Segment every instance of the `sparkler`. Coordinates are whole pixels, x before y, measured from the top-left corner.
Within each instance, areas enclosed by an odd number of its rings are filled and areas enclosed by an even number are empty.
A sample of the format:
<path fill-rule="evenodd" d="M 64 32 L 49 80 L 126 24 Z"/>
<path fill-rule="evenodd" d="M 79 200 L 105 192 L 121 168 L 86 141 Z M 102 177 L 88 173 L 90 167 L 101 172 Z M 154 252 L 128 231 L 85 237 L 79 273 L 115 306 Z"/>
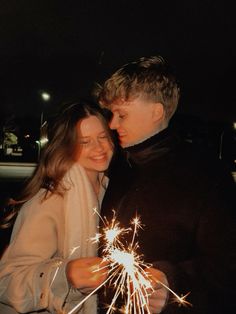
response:
<path fill-rule="evenodd" d="M 151 313 L 148 306 L 148 297 L 155 291 L 151 283 L 152 282 L 156 282 L 169 291 L 175 297 L 175 301 L 184 306 L 192 305 L 185 299 L 189 293 L 180 297 L 175 292 L 162 282 L 155 279 L 146 269 L 150 268 L 153 265 L 144 263 L 142 256 L 137 253 L 137 250 L 139 246 L 137 242 L 135 242 L 135 236 L 138 229 L 142 228 L 141 222 L 139 217 L 135 217 L 131 222 L 132 228 L 121 228 L 119 222 L 116 221 L 115 213 L 113 210 L 113 218 L 110 224 L 105 218 L 103 219 L 96 210 L 94 211 L 98 214 L 105 226 L 103 230 L 102 234 L 96 234 L 92 241 L 97 242 L 102 238 L 104 243 L 103 252 L 103 260 L 108 262 L 109 266 L 104 266 L 100 268 L 97 271 L 108 268 L 108 276 L 105 281 L 88 295 L 67 314 L 71 314 L 85 302 L 88 298 L 102 287 L 108 284 L 108 287 L 114 289 L 114 294 L 111 303 L 107 307 L 107 314 L 113 313 L 119 311 L 126 314 L 134 313 L 135 314 Z M 133 231 L 131 243 L 127 244 L 122 241 L 124 235 Z M 121 309 L 117 309 L 117 302 L 120 296 L 124 304 Z"/>
<path fill-rule="evenodd" d="M 61 265 L 62 265 L 62 261 L 56 261 L 54 265 L 55 269 L 56 268 L 50 284 L 49 287 L 51 287 L 56 277 Z M 70 258 L 79 247 L 78 245 L 77 247 L 73 247 L 70 252 L 69 256 Z"/>
<path fill-rule="evenodd" d="M 143 270 L 146 266 L 142 260 L 141 256 L 137 254 L 138 245 L 135 241 L 135 235 L 137 231 L 141 226 L 140 220 L 137 216 L 131 223 L 133 226 L 133 235 L 130 244 L 123 243 L 121 239 L 124 234 L 132 231 L 132 228 L 120 228 L 119 223 L 116 221 L 115 214 L 113 211 L 113 218 L 110 225 L 105 221 L 103 221 L 107 227 L 104 228 L 104 241 L 105 243 L 103 251 L 103 259 L 109 262 L 109 274 L 111 274 L 109 281 L 109 286 L 114 288 L 115 292 L 112 301 L 107 310 L 107 314 L 111 313 L 116 310 L 115 304 L 120 295 L 124 303 L 122 311 L 124 313 L 135 313 L 140 314 L 145 312 L 150 313 L 148 309 L 148 297 L 153 291 L 152 286 L 147 273 Z"/>

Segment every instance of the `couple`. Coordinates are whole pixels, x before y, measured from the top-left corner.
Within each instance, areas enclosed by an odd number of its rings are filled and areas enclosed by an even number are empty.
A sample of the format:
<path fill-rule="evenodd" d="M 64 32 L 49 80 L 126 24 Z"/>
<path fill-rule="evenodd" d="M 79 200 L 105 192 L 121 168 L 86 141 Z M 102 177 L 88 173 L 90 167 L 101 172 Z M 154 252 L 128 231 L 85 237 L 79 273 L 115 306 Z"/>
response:
<path fill-rule="evenodd" d="M 194 306 L 186 309 L 177 305 L 163 286 L 153 283 L 154 292 L 149 296 L 149 313 L 229 313 L 233 307 L 233 287 L 235 272 L 235 208 L 235 187 L 232 177 L 217 160 L 210 159 L 174 134 L 168 125 L 178 105 L 179 89 L 175 78 L 169 67 L 161 57 L 149 57 L 125 65 L 117 71 L 104 83 L 97 95 L 100 105 L 112 111 L 109 127 L 117 132 L 121 148 L 116 146 L 102 110 L 98 106 L 82 102 L 69 106 L 58 116 L 50 133 L 49 143 L 44 150 L 36 172 L 26 187 L 20 201 L 16 205 L 20 208 L 14 227 L 10 244 L 0 261 L 0 313 L 69 313 L 85 296 L 104 282 L 107 278 L 106 263 L 97 255 L 98 245 L 87 240 L 96 234 L 99 223 L 95 209 L 108 219 L 112 219 L 114 208 L 121 226 L 126 227 L 137 213 L 144 227 L 138 234 L 138 240 L 145 262 L 153 264 L 148 270 L 155 279 L 164 283 L 180 295 L 191 292 L 187 299 Z M 97 313 L 97 296 L 93 295 L 78 309 L 76 313 L 92 314 Z"/>

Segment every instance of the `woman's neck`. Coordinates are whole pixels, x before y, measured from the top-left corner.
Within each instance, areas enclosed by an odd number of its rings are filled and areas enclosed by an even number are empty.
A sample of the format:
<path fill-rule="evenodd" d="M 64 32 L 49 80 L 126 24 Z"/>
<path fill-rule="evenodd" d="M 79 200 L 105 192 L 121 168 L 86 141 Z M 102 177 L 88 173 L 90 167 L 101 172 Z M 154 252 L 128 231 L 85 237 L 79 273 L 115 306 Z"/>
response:
<path fill-rule="evenodd" d="M 94 171 L 86 170 L 86 172 L 88 176 L 89 180 L 91 183 L 95 193 L 98 197 L 100 189 L 99 173 L 98 171 Z"/>

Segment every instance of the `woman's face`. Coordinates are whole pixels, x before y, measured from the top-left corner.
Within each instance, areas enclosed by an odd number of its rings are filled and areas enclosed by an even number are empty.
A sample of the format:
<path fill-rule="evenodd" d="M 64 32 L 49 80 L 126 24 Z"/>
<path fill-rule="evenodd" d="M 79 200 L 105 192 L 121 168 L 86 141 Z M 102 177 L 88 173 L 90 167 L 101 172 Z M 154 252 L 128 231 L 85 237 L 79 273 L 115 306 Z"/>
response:
<path fill-rule="evenodd" d="M 111 160 L 113 153 L 113 148 L 108 134 L 102 123 L 97 116 L 90 116 L 84 119 L 81 123 L 78 123 L 77 128 L 78 132 L 79 144 L 79 151 L 77 160 L 80 165 L 84 167 L 87 172 L 99 172 L 103 171 L 107 169 Z"/>

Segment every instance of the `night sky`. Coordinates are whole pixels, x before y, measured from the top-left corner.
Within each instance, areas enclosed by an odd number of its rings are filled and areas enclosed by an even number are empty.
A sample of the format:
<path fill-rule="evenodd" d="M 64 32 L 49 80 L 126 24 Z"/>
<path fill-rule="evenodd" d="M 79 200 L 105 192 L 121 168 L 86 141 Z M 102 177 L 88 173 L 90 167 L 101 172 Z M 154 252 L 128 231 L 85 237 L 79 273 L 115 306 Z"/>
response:
<path fill-rule="evenodd" d="M 79 97 L 86 97 L 95 82 L 100 82 L 110 73 L 123 64 L 142 56 L 161 55 L 173 65 L 178 75 L 181 85 L 182 96 L 178 113 L 199 117 L 206 120 L 236 121 L 235 71 L 236 63 L 235 27 L 236 22 L 234 1 L 205 0 L 167 1 L 130 1 L 126 0 L 112 1 L 89 1 L 11 0 L 0 0 L 0 93 L 1 115 L 16 114 L 38 116 L 43 108 L 46 112 L 55 109 L 60 103 L 74 100 Z M 39 93 L 44 90 L 53 96 L 48 104 L 43 104 Z"/>

